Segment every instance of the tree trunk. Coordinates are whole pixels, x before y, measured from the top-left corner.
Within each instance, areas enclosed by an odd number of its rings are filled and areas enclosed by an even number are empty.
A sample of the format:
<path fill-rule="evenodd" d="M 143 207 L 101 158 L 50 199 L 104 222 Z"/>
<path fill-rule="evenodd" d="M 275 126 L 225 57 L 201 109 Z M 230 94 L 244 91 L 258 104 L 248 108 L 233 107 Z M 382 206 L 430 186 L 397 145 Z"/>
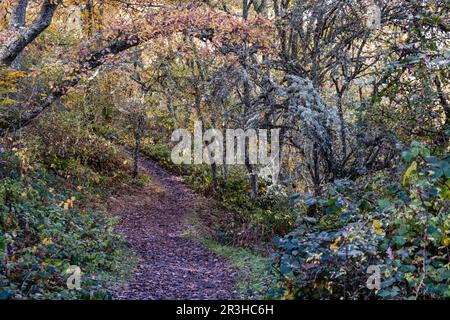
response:
<path fill-rule="evenodd" d="M 11 19 L 9 25 L 10 30 L 18 30 L 26 25 L 26 16 L 28 4 L 28 0 L 18 0 L 16 5 L 13 10 L 11 15 Z"/>
<path fill-rule="evenodd" d="M 250 164 L 249 153 L 249 148 L 248 143 L 246 143 L 246 147 L 245 154 L 246 152 L 245 159 L 245 163 L 247 170 L 249 174 L 249 181 L 251 189 L 251 199 L 255 201 L 258 199 L 258 177 L 256 171 L 255 165 Z"/>
<path fill-rule="evenodd" d="M 139 159 L 139 157 L 141 146 L 141 136 L 139 132 L 136 132 L 135 135 L 135 146 L 133 154 L 133 176 L 135 179 L 138 175 Z"/>
<path fill-rule="evenodd" d="M 222 164 L 222 168 L 223 190 L 226 190 L 226 186 L 228 178 L 228 166 L 226 157 L 226 153 L 227 143 L 226 139 L 224 139 L 223 158 L 224 160 Z"/>
<path fill-rule="evenodd" d="M 315 197 L 320 197 L 321 195 L 321 185 L 320 170 L 319 155 L 318 148 L 317 144 L 314 144 L 313 149 L 313 160 L 314 174 L 313 178 L 314 186 L 314 193 Z"/>
<path fill-rule="evenodd" d="M 247 20 L 248 19 L 249 9 L 249 4 L 248 0 L 243 0 L 243 15 L 242 15 L 244 20 Z"/>
<path fill-rule="evenodd" d="M 26 26 L 26 16 L 28 4 L 28 0 L 18 0 L 17 4 L 14 8 L 11 15 L 11 19 L 9 25 L 9 29 L 18 32 L 23 28 Z M 19 54 L 12 63 L 11 66 L 16 69 L 20 71 L 21 67 L 22 54 Z M 12 97 L 13 100 L 16 97 Z"/>
<path fill-rule="evenodd" d="M 40 13 L 29 27 L 22 28 L 18 31 L 0 47 L 0 64 L 10 66 L 14 61 L 31 42 L 33 41 L 50 25 L 54 15 L 61 1 L 45 0 L 41 7 Z M 28 4 L 24 2 L 16 6 L 17 12 L 13 13 L 13 18 L 24 19 L 24 13 L 26 13 L 26 6 L 24 9 L 21 5 Z"/>
<path fill-rule="evenodd" d="M 213 186 L 215 194 L 217 194 L 218 196 L 219 190 L 218 176 L 217 171 L 217 165 L 216 163 L 212 163 L 211 165 L 211 169 L 213 182 Z"/>
<path fill-rule="evenodd" d="M 255 201 L 258 199 L 258 185 L 257 174 L 256 174 L 254 166 L 250 164 L 248 160 L 248 156 L 246 156 L 246 166 L 247 170 L 249 173 L 249 181 L 251 189 L 251 199 Z"/>
<path fill-rule="evenodd" d="M 340 133 L 341 145 L 341 153 L 342 151 L 341 158 L 342 164 L 343 164 L 347 156 L 347 141 L 345 127 L 345 122 L 343 110 L 343 105 L 342 101 L 343 97 L 342 98 L 342 93 L 338 93 L 338 98 L 337 103 L 338 113 L 340 125 Z M 340 168 L 339 171 L 341 172 L 343 168 Z"/>

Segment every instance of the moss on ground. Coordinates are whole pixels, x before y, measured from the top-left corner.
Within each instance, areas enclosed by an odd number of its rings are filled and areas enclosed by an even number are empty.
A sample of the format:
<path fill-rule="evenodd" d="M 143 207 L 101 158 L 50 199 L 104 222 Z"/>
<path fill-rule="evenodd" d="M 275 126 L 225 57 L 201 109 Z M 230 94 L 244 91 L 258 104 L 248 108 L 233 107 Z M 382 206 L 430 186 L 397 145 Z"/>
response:
<path fill-rule="evenodd" d="M 200 239 L 200 242 L 204 244 L 207 248 L 216 254 L 224 257 L 230 262 L 232 266 L 237 272 L 236 284 L 242 299 L 263 299 L 266 291 L 267 285 L 270 281 L 271 277 L 269 265 L 271 258 L 258 255 L 248 249 L 237 247 L 222 245 L 214 241 L 206 239 Z"/>

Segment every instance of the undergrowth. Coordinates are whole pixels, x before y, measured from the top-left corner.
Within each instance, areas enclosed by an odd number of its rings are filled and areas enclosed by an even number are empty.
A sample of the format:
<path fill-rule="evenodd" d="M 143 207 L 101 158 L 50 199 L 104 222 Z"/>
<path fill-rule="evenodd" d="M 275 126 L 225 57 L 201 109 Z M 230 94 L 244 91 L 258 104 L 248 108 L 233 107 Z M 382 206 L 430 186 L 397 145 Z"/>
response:
<path fill-rule="evenodd" d="M 113 230 L 117 220 L 107 216 L 104 206 L 100 205 L 104 199 L 105 194 L 92 194 L 94 190 L 75 183 L 76 179 L 72 180 L 60 175 L 57 171 L 35 162 L 30 167 L 25 149 L 13 149 L 14 151 L 1 151 L 0 156 L 0 299 L 111 299 L 110 287 L 117 286 L 118 282 L 125 281 L 134 260 L 133 254 L 124 240 Z M 70 274 L 66 272 L 70 266 L 78 266 L 81 270 L 81 289 L 68 290 L 67 283 Z"/>

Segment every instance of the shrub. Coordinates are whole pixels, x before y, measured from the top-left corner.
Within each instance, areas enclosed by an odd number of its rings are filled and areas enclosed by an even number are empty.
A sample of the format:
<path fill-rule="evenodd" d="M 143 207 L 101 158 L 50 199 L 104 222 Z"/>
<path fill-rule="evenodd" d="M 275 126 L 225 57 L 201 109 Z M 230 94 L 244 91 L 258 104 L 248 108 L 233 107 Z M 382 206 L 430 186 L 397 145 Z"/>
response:
<path fill-rule="evenodd" d="M 173 172 L 180 174 L 187 174 L 189 171 L 188 167 L 184 165 L 177 165 L 172 162 L 171 157 L 171 151 L 170 146 L 163 144 L 155 144 L 147 139 L 145 139 L 142 148 L 142 153 L 150 159 L 158 163 L 165 168 Z"/>
<path fill-rule="evenodd" d="M 64 189 L 55 177 L 41 170 L 31 172 L 21 176 L 15 167 L 20 160 L 12 154 L 5 152 L 0 154 L 0 163 L 12 163 L 7 170 L 0 166 L 0 299 L 70 299 L 74 298 L 93 299 L 109 298 L 108 285 L 110 277 L 119 273 L 124 261 L 125 242 L 112 230 L 114 220 L 102 213 L 79 208 L 76 203 L 85 196 L 77 191 Z M 65 284 L 68 276 L 65 272 L 70 265 L 78 265 L 82 270 L 82 290 L 68 290 Z"/>
<path fill-rule="evenodd" d="M 27 143 L 30 149 L 33 148 L 33 153 L 37 155 L 40 161 L 50 168 L 63 175 L 83 181 L 87 181 L 93 184 L 101 184 L 105 177 L 120 179 L 126 172 L 130 172 L 130 163 L 120 150 L 109 141 L 92 133 L 88 128 L 84 127 L 74 119 L 70 117 L 70 114 L 63 113 L 59 115 L 53 115 L 39 122 L 35 128 L 33 128 L 31 134 L 35 137 L 27 139 Z"/>
<path fill-rule="evenodd" d="M 359 299 L 368 298 L 405 299 L 450 298 L 450 258 L 449 254 L 450 238 L 450 219 L 449 202 L 450 174 L 449 157 L 431 157 L 428 150 L 415 142 L 411 149 L 403 154 L 407 166 L 401 183 L 392 183 L 376 192 L 369 186 L 360 190 L 356 184 L 349 182 L 337 182 L 330 189 L 329 198 L 300 200 L 302 209 L 298 214 L 298 225 L 295 230 L 284 237 L 275 239 L 280 251 L 275 257 L 273 269 L 279 280 L 269 292 L 270 296 L 275 297 L 311 299 L 315 298 L 330 299 Z M 380 265 L 383 280 L 380 289 L 372 291 L 366 287 L 367 269 L 371 265 Z M 307 209 L 312 206 L 320 207 L 321 216 L 307 216 Z"/>

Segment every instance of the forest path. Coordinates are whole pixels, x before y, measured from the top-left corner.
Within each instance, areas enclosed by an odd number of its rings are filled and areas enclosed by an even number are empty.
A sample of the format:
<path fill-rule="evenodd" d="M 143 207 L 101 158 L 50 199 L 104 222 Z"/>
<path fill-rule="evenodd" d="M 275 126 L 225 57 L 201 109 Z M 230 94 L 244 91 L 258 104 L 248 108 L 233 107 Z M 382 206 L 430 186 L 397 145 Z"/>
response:
<path fill-rule="evenodd" d="M 185 299 L 193 300 L 200 299 L 229 299 L 236 298 L 236 292 L 234 286 L 234 272 L 224 258 L 216 255 L 208 250 L 204 245 L 183 236 L 186 231 L 182 221 L 198 200 L 198 196 L 177 177 L 171 174 L 150 160 L 142 159 L 141 166 L 152 178 L 152 182 L 160 191 L 155 195 L 136 195 L 128 197 L 121 197 L 113 209 L 114 214 L 123 217 L 116 230 L 122 233 L 140 258 L 139 263 L 133 274 L 133 279 L 125 288 L 113 293 L 113 299 L 151 300 L 156 299 L 172 300 Z"/>

